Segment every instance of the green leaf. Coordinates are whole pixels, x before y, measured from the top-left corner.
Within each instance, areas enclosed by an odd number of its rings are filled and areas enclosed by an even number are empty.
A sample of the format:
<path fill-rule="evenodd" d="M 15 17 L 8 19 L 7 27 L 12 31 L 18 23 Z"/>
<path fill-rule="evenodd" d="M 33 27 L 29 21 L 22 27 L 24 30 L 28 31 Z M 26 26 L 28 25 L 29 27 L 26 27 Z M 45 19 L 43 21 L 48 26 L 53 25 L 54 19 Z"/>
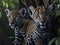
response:
<path fill-rule="evenodd" d="M 8 8 L 8 3 L 6 1 L 6 8 Z"/>
<path fill-rule="evenodd" d="M 7 1 L 9 0 L 5 0 L 3 1 Z"/>
<path fill-rule="evenodd" d="M 3 0 L 2 1 L 3 6 L 5 6 L 5 1 Z"/>
<path fill-rule="evenodd" d="M 60 2 L 60 0 L 59 0 L 59 4 Z"/>
<path fill-rule="evenodd" d="M 12 7 L 10 8 L 15 8 L 15 4 L 13 2 L 9 2 L 9 5 Z"/>
<path fill-rule="evenodd" d="M 50 45 L 57 39 L 55 38 L 54 37 L 51 41 L 50 39 L 50 42 L 47 44 Z"/>
<path fill-rule="evenodd" d="M 60 36 L 58 39 L 57 37 L 56 44 L 56 45 L 60 45 Z"/>
<path fill-rule="evenodd" d="M 56 12 L 57 16 L 59 16 L 60 14 L 60 10 L 59 10 Z"/>
<path fill-rule="evenodd" d="M 60 35 L 60 27 L 58 30 L 58 34 Z"/>
<path fill-rule="evenodd" d="M 19 0 L 14 0 L 15 3 L 19 3 Z"/>
<path fill-rule="evenodd" d="M 14 0 L 10 0 L 8 1 L 12 1 Z"/>
<path fill-rule="evenodd" d="M 2 16 L 2 12 L 0 10 L 0 19 Z"/>

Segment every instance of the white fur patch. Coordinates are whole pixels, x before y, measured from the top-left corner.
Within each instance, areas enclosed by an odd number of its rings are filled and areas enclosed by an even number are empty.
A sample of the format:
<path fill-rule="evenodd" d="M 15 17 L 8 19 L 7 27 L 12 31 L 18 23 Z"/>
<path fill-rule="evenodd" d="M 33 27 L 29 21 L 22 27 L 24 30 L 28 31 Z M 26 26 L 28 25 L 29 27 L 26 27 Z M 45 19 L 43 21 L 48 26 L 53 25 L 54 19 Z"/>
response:
<path fill-rule="evenodd" d="M 9 22 L 9 25 L 13 30 L 14 26 L 15 25 L 11 25 Z"/>

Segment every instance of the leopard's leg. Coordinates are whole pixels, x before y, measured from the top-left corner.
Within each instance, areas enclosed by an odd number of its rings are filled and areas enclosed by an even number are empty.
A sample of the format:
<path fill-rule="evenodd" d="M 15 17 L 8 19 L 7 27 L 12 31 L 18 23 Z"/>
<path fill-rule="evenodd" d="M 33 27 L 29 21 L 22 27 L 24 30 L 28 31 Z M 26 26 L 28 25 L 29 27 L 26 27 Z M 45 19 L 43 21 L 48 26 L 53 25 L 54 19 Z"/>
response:
<path fill-rule="evenodd" d="M 15 29 L 15 40 L 14 45 L 22 45 L 22 41 L 23 37 L 21 33 L 20 34 L 20 30 Z"/>
<path fill-rule="evenodd" d="M 15 41 L 14 45 L 26 45 L 25 42 L 25 30 L 30 20 L 25 20 L 24 18 L 24 24 L 22 28 L 21 29 L 18 27 L 15 28 Z"/>

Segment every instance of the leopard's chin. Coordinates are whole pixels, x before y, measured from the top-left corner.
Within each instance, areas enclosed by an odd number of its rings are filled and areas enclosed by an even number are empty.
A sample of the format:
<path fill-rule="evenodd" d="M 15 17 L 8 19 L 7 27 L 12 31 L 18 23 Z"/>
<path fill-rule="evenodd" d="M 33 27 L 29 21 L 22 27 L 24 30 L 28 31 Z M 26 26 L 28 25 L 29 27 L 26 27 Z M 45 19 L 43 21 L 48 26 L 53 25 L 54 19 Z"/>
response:
<path fill-rule="evenodd" d="M 14 24 L 9 24 L 9 25 L 13 30 L 15 28 Z"/>

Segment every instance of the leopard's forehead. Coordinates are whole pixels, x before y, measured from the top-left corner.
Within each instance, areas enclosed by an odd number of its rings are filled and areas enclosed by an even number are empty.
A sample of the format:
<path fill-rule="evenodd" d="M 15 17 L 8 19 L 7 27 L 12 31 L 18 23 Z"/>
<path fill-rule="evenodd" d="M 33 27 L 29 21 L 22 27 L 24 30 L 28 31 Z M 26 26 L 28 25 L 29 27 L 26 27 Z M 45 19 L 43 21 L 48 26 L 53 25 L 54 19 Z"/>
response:
<path fill-rule="evenodd" d="M 20 15 L 19 10 L 13 10 L 10 12 L 12 15 L 13 16 Z"/>

